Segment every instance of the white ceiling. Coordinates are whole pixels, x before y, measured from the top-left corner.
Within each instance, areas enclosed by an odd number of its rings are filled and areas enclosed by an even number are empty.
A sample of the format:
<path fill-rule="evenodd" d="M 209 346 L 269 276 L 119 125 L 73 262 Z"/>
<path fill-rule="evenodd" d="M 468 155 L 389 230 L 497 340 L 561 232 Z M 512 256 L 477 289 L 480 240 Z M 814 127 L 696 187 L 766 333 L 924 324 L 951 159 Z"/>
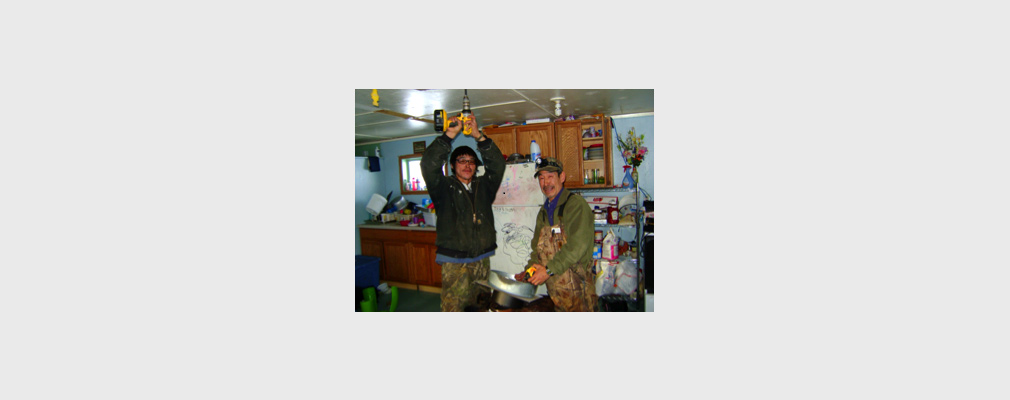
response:
<path fill-rule="evenodd" d="M 527 120 L 547 118 L 555 119 L 555 102 L 551 98 L 564 97 L 561 103 L 562 116 L 600 114 L 615 116 L 654 112 L 654 89 L 467 89 L 466 94 L 470 102 L 470 107 L 480 126 L 510 122 L 521 124 Z M 372 89 L 355 89 L 355 145 L 359 144 L 431 135 L 436 134 L 432 122 L 434 110 L 443 108 L 449 116 L 458 114 L 463 106 L 464 89 L 376 89 L 379 97 L 378 106 L 373 106 Z"/>

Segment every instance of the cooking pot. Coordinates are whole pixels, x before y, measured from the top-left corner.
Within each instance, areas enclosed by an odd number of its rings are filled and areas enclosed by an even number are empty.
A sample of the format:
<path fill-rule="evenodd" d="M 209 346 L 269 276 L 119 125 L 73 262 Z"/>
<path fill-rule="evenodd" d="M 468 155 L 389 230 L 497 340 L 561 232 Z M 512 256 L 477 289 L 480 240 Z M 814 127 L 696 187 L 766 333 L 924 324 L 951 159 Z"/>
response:
<path fill-rule="evenodd" d="M 513 276 L 504 272 L 497 270 L 491 270 L 488 276 L 488 283 L 493 289 L 517 296 L 523 298 L 531 298 L 535 296 L 537 287 L 531 283 L 516 281 Z"/>
<path fill-rule="evenodd" d="M 395 200 L 390 202 L 388 206 L 388 210 L 392 212 L 400 211 L 406 207 L 408 203 L 404 197 L 400 196 L 399 198 Z"/>
<path fill-rule="evenodd" d="M 522 307 L 525 303 L 525 302 L 505 292 L 497 290 L 492 290 L 492 301 L 500 307 L 504 309 L 509 309 Z"/>

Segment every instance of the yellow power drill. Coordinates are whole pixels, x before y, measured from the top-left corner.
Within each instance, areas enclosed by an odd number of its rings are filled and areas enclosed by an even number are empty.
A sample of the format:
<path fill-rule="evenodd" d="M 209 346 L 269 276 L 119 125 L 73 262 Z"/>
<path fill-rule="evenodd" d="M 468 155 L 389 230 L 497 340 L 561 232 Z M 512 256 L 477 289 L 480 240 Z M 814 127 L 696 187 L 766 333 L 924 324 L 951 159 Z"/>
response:
<path fill-rule="evenodd" d="M 460 123 L 463 123 L 463 134 L 468 136 L 472 134 L 472 128 L 466 123 L 474 118 L 470 108 L 470 104 L 466 88 L 464 91 L 463 108 L 459 116 Z M 445 110 L 439 109 L 434 111 L 434 127 L 436 132 L 445 132 L 448 127 L 455 127 L 457 122 L 451 122 L 447 127 L 445 124 L 447 117 Z"/>

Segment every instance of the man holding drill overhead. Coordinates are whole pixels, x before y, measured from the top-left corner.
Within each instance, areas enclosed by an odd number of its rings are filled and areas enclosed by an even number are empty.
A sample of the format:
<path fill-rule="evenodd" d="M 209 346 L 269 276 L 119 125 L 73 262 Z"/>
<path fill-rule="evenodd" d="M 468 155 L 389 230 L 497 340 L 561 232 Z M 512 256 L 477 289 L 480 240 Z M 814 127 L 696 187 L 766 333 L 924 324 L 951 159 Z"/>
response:
<path fill-rule="evenodd" d="M 491 291 L 475 282 L 487 279 L 490 269 L 490 258 L 497 248 L 492 205 L 504 175 L 505 163 L 502 153 L 494 143 L 480 132 L 475 119 L 469 116 L 462 124 L 459 117 L 452 117 L 444 134 L 436 138 L 426 149 L 421 160 L 422 175 L 425 181 L 438 218 L 436 229 L 436 263 L 440 264 L 442 272 L 441 311 L 464 311 L 467 306 L 476 305 L 479 293 Z M 460 146 L 449 155 L 451 144 L 465 126 L 471 132 L 483 159 L 483 164 L 475 152 L 470 146 Z M 441 170 L 447 161 L 451 165 L 452 176 L 445 176 Z M 484 165 L 485 175 L 476 177 L 476 168 Z"/>

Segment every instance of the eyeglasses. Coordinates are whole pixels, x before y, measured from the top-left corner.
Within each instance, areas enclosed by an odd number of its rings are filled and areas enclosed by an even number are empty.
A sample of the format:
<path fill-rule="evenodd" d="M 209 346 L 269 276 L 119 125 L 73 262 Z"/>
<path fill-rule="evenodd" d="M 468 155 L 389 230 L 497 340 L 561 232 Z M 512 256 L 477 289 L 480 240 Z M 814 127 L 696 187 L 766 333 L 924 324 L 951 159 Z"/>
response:
<path fill-rule="evenodd" d="M 463 164 L 476 165 L 476 160 L 471 158 L 459 158 L 456 160 L 456 164 Z"/>

